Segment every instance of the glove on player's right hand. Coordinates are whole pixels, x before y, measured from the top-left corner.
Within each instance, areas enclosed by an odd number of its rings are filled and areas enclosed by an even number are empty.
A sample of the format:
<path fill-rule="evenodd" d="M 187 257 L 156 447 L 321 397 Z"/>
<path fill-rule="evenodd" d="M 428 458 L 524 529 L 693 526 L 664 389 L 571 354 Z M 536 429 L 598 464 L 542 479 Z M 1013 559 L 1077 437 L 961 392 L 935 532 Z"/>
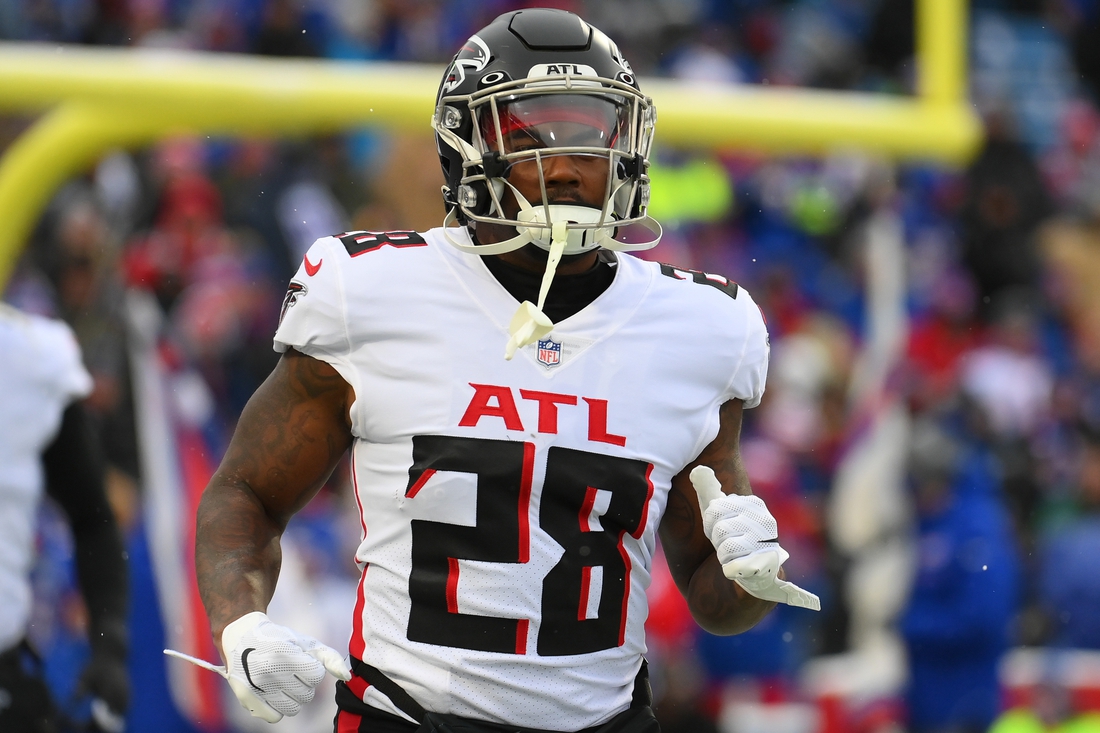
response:
<path fill-rule="evenodd" d="M 316 686 L 323 680 L 326 670 L 338 679 L 346 681 L 351 679 L 351 669 L 337 651 L 308 636 L 300 635 L 288 628 L 275 624 L 262 612 L 252 612 L 233 621 L 223 630 L 222 643 L 229 684 L 240 702 L 254 716 L 271 723 L 279 721 L 284 715 L 293 716 L 300 712 L 301 706 L 313 700 Z"/>
<path fill-rule="evenodd" d="M 818 597 L 794 584 L 778 578 L 778 570 L 790 556 L 778 543 L 777 523 L 760 497 L 724 494 L 712 468 L 699 465 L 690 472 L 689 477 L 698 495 L 705 533 L 715 547 L 725 577 L 735 582 L 754 597 L 820 611 L 820 601 Z"/>

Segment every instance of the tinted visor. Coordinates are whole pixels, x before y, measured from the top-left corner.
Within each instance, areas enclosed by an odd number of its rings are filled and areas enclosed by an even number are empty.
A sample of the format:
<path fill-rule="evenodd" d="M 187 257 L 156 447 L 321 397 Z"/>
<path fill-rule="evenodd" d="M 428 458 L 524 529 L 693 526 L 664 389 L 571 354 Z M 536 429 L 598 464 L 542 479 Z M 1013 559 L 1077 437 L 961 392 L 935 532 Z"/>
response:
<path fill-rule="evenodd" d="M 499 149 L 498 141 L 503 140 L 503 153 L 512 153 L 541 148 L 578 147 L 623 150 L 629 145 L 629 130 L 630 110 L 625 101 L 617 101 L 604 96 L 569 94 L 555 94 L 520 98 L 497 103 L 500 127 L 498 132 L 490 104 L 484 105 L 478 112 L 482 137 L 489 150 Z"/>

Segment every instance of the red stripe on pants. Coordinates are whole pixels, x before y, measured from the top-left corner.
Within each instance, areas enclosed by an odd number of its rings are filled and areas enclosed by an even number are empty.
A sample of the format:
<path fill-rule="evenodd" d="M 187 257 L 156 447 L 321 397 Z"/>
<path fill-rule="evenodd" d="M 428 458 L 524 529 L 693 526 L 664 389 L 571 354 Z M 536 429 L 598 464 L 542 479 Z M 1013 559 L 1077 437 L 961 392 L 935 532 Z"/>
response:
<path fill-rule="evenodd" d="M 337 716 L 336 727 L 336 733 L 359 733 L 359 729 L 362 721 L 362 717 L 340 709 Z"/>

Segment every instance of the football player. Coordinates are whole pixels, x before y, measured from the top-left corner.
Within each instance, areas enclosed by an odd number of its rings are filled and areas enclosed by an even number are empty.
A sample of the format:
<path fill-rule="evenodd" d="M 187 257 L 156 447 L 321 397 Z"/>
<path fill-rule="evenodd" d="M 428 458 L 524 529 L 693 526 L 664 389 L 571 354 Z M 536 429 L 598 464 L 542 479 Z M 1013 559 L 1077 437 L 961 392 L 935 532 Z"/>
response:
<path fill-rule="evenodd" d="M 319 240 L 310 248 L 289 289 L 274 342 L 282 360 L 244 410 L 229 449 L 199 508 L 196 558 L 199 584 L 231 687 L 251 713 L 271 722 L 297 712 L 327 671 L 339 678 L 337 731 L 387 732 L 450 730 L 656 731 L 644 672 L 646 588 L 659 534 L 673 574 L 697 621 L 712 633 L 734 634 L 752 627 L 780 601 L 814 607 L 816 598 L 784 580 L 775 520 L 749 487 L 738 446 L 742 412 L 761 401 L 769 352 L 765 321 L 749 294 L 724 277 L 645 262 L 626 253 L 658 244 L 661 227 L 647 216 L 649 155 L 657 113 L 613 41 L 571 12 L 531 8 L 507 13 L 469 39 L 450 64 L 440 86 L 433 123 L 444 176 L 445 226 L 426 232 L 350 232 Z M 279 535 L 349 449 L 362 533 L 355 559 L 361 571 L 349 657 L 277 624 L 264 614 L 279 575 Z"/>
<path fill-rule="evenodd" d="M 44 679 L 42 663 L 26 637 L 32 618 L 31 572 L 35 546 L 36 511 L 44 488 L 66 513 L 73 532 L 77 576 L 88 611 L 91 656 L 78 683 L 78 691 L 92 696 L 92 729 L 122 733 L 130 692 L 127 668 L 127 569 L 122 539 L 104 489 L 102 464 L 80 400 L 92 390 L 92 379 L 84 367 L 75 337 L 65 323 L 23 313 L 0 303 L 0 492 L 0 700 L 0 729 L 6 733 L 51 733 L 61 730 L 62 719 Z"/>

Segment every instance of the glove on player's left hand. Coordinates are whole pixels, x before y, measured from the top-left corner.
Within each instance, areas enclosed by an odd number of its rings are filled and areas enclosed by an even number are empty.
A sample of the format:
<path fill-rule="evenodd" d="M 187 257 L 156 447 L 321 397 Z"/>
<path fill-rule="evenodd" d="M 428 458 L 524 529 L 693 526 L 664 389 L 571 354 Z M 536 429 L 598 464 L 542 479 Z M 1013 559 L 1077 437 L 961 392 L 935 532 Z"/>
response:
<path fill-rule="evenodd" d="M 750 594 L 757 598 L 820 611 L 820 601 L 818 597 L 794 584 L 778 578 L 778 570 L 790 556 L 778 543 L 777 523 L 760 497 L 724 494 L 713 470 L 706 466 L 697 466 L 690 472 L 689 477 L 698 495 L 705 533 L 715 548 L 725 576 L 739 585 Z"/>

